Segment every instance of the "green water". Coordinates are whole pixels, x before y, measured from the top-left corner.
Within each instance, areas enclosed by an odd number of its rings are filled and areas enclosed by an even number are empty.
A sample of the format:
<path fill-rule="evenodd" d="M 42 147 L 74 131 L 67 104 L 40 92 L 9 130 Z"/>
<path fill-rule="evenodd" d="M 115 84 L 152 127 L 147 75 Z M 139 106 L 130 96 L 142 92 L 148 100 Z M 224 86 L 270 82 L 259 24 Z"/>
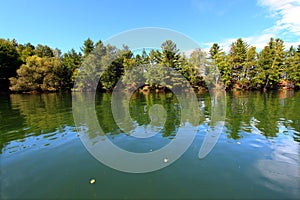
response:
<path fill-rule="evenodd" d="M 300 92 L 286 91 L 265 93 L 255 92 L 244 92 L 226 93 L 226 114 L 225 125 L 218 141 L 210 153 L 203 159 L 198 159 L 198 153 L 210 123 L 212 101 L 209 94 L 198 95 L 199 107 L 201 111 L 200 122 L 192 125 L 198 130 L 196 136 L 188 150 L 177 160 L 167 167 L 153 172 L 136 174 L 121 172 L 102 164 L 89 153 L 81 141 L 73 119 L 71 94 L 56 94 L 26 95 L 14 94 L 7 96 L 0 96 L 0 129 L 1 167 L 0 180 L 1 188 L 0 199 L 51 198 L 110 199 L 114 198 L 121 199 L 155 199 L 170 198 L 187 199 L 194 198 L 243 199 L 247 198 L 256 199 L 294 199 L 299 198 L 300 184 L 299 166 L 300 128 Z M 96 99 L 96 107 L 97 117 L 102 128 L 109 139 L 118 146 L 129 151 L 140 153 L 159 149 L 176 138 L 176 132 L 180 126 L 180 111 L 175 105 L 179 105 L 176 97 L 170 93 L 166 94 L 141 94 L 137 93 L 130 99 L 130 116 L 135 125 L 130 131 L 141 132 L 150 127 L 151 121 L 147 111 L 153 104 L 162 104 L 166 110 L 165 116 L 157 116 L 167 118 L 163 128 L 155 135 L 140 143 L 138 138 L 133 138 L 127 133 L 121 130 L 115 122 L 111 110 L 111 94 L 97 94 Z M 91 177 L 96 180 L 96 184 L 90 184 Z"/>

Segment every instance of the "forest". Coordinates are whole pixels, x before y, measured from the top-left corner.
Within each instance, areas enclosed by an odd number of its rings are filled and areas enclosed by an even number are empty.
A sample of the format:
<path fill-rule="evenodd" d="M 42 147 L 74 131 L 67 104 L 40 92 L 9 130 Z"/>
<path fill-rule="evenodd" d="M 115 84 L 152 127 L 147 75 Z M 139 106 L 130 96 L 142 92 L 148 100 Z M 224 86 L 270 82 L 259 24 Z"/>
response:
<path fill-rule="evenodd" d="M 74 81 L 79 74 L 93 74 L 98 73 L 87 67 L 80 69 L 92 59 L 91 54 L 97 54 L 102 64 L 96 89 L 100 91 L 112 91 L 119 80 L 129 89 L 134 88 L 139 77 L 143 77 L 143 86 L 153 90 L 161 87 L 155 83 L 155 79 L 164 80 L 168 75 L 164 73 L 163 66 L 179 72 L 190 84 L 196 90 L 204 90 L 211 86 L 222 85 L 227 91 L 234 90 L 259 90 L 300 89 L 300 45 L 286 49 L 283 40 L 278 38 L 271 38 L 264 48 L 260 51 L 240 38 L 231 44 L 229 52 L 225 52 L 217 43 L 213 44 L 207 53 L 201 49 L 196 49 L 188 55 L 181 52 L 173 41 L 167 40 L 162 44 L 160 50 L 144 50 L 140 53 L 135 54 L 125 45 L 120 49 L 109 44 L 105 45 L 102 41 L 94 42 L 89 38 L 85 40 L 78 53 L 73 49 L 63 54 L 59 49 L 40 44 L 35 46 L 30 43 L 20 44 L 14 39 L 0 39 L 0 93 L 33 93 L 67 91 L 82 91 L 91 89 L 92 85 L 86 82 L 78 83 L 74 86 Z M 182 84 L 179 76 L 171 76 L 177 84 Z M 153 72 L 153 65 L 158 66 L 158 71 Z"/>

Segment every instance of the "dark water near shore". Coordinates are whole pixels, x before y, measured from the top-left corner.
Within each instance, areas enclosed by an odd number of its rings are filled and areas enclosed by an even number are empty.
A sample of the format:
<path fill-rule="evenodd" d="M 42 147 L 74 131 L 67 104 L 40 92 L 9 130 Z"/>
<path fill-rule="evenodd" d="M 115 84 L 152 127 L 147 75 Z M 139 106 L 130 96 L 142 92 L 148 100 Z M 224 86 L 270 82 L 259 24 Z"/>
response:
<path fill-rule="evenodd" d="M 88 152 L 80 139 L 73 119 L 71 94 L 48 94 L 34 95 L 12 94 L 8 96 L 0 96 L 0 132 L 1 136 L 0 147 L 1 171 L 0 175 L 1 199 L 46 198 L 78 198 L 85 199 L 116 198 L 121 199 L 144 198 L 177 198 L 181 199 L 194 198 L 260 199 L 264 198 L 273 199 L 299 199 L 300 193 L 300 165 L 299 161 L 300 133 L 300 92 L 288 91 L 280 91 L 267 93 L 253 92 L 242 92 L 226 93 L 226 113 L 225 124 L 218 142 L 208 156 L 203 159 L 198 159 L 198 153 L 205 136 L 205 131 L 209 128 L 211 113 L 211 99 L 209 94 L 198 95 L 199 107 L 201 111 L 200 122 L 194 125 L 197 130 L 196 136 L 188 150 L 179 159 L 169 166 L 160 170 L 148 173 L 134 174 L 121 172 L 108 167 L 97 160 Z M 163 131 L 150 138 L 151 143 L 144 145 L 138 143 L 120 129 L 115 122 L 111 112 L 111 94 L 98 94 L 96 98 L 96 108 L 98 120 L 106 135 L 121 148 L 135 152 L 146 152 L 147 148 L 158 149 L 165 145 L 176 137 L 176 131 L 180 125 L 179 111 L 170 106 L 178 103 L 175 96 L 171 93 L 161 94 L 150 94 L 136 93 L 130 103 L 130 116 L 136 125 L 132 131 L 139 132 L 149 129 L 151 121 L 147 111 L 153 104 L 162 104 L 166 110 L 167 119 Z M 96 184 L 90 184 L 91 177 L 96 180 Z"/>

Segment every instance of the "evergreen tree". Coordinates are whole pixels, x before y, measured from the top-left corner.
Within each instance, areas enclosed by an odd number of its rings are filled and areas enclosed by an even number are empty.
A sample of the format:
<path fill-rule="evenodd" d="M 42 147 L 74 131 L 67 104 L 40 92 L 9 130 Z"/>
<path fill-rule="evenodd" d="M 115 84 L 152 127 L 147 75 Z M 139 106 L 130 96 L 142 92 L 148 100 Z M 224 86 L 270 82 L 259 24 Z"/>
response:
<path fill-rule="evenodd" d="M 34 51 L 37 56 L 42 58 L 43 57 L 54 57 L 54 52 L 49 46 L 45 45 L 38 44 L 35 49 Z"/>
<path fill-rule="evenodd" d="M 126 90 L 136 90 L 138 85 L 143 86 L 145 83 L 145 75 L 144 75 L 146 67 L 150 63 L 145 63 L 143 58 L 138 53 L 135 58 L 133 57 L 131 58 L 125 57 L 123 61 L 124 70 L 124 74 L 122 77 L 122 82 L 125 86 Z"/>
<path fill-rule="evenodd" d="M 165 65 L 168 67 L 179 70 L 179 66 L 178 62 L 180 57 L 179 53 L 179 49 L 177 49 L 176 45 L 173 41 L 169 40 L 168 40 L 161 44 L 162 52 L 162 58 L 161 63 Z"/>
<path fill-rule="evenodd" d="M 24 63 L 25 63 L 27 58 L 34 55 L 35 53 L 35 47 L 30 43 L 28 43 L 24 45 L 20 44 L 18 44 L 17 49 L 18 52 L 20 56 L 20 60 Z"/>
<path fill-rule="evenodd" d="M 132 53 L 127 46 L 124 46 L 122 50 L 117 50 L 116 47 L 113 47 L 114 50 L 112 50 L 117 52 L 117 58 L 112 60 L 112 62 L 111 63 L 107 63 L 101 76 L 101 81 L 102 87 L 106 90 L 111 91 L 120 79 L 121 77 L 124 73 L 124 64 L 123 66 L 124 60 L 126 60 L 131 59 L 133 55 Z M 107 56 L 111 55 L 110 54 L 110 50 L 108 53 L 107 51 Z"/>
<path fill-rule="evenodd" d="M 234 88 L 245 89 L 275 89 L 281 86 L 292 88 L 300 88 L 300 44 L 297 49 L 291 47 L 288 51 L 284 50 L 284 40 L 271 38 L 269 42 L 261 52 L 257 53 L 255 47 L 249 45 L 240 38 L 231 44 L 228 56 L 215 42 L 207 54 L 199 49 L 194 50 L 189 58 L 179 52 L 175 43 L 169 39 L 162 44 L 160 50 L 152 49 L 148 54 L 145 49 L 134 57 L 129 48 L 125 46 L 122 50 L 110 45 L 104 45 L 100 39 L 96 44 L 88 37 L 81 49 L 83 56 L 72 49 L 68 52 L 63 54 L 59 49 L 52 49 L 46 45 L 39 44 L 35 47 L 30 43 L 19 45 L 15 39 L 9 40 L 0 39 L 0 90 L 8 90 L 10 76 L 12 90 L 17 92 L 44 91 L 55 91 L 72 87 L 76 77 L 80 80 L 75 87 L 75 90 L 88 90 L 99 89 L 112 90 L 120 79 L 129 88 L 136 88 L 137 84 L 146 84 L 153 88 L 164 89 L 165 86 L 171 89 L 186 87 L 182 84 L 187 81 L 195 88 L 201 88 L 205 87 L 213 88 L 225 86 L 227 90 Z"/>
<path fill-rule="evenodd" d="M 84 41 L 84 44 L 82 48 L 81 46 L 81 50 L 83 53 L 84 58 L 86 58 L 94 49 L 95 48 L 94 43 L 89 37 L 88 39 Z M 99 44 L 98 42 L 97 44 Z"/>
<path fill-rule="evenodd" d="M 257 72 L 257 55 L 256 48 L 252 46 L 248 49 L 246 59 L 243 69 L 243 75 L 240 79 L 240 81 L 239 83 L 243 89 L 251 89 L 252 87 L 252 80 L 255 76 Z"/>
<path fill-rule="evenodd" d="M 275 39 L 271 38 L 267 46 L 262 50 L 258 56 L 258 68 L 256 76 L 253 79 L 255 84 L 257 88 L 263 88 L 264 90 L 269 89 L 276 89 L 281 79 L 283 74 L 282 73 L 284 69 L 284 57 L 285 59 L 284 45 L 282 40 L 278 38 L 274 40 Z"/>
<path fill-rule="evenodd" d="M 286 74 L 286 79 L 291 82 L 291 86 L 289 87 L 293 87 L 300 88 L 300 45 L 298 45 L 297 49 L 293 49 L 295 48 L 291 47 L 287 54 L 286 67 L 286 71 L 285 76 Z"/>
<path fill-rule="evenodd" d="M 64 83 L 66 83 L 65 87 L 70 89 L 71 88 L 72 88 L 76 77 L 78 72 L 78 68 L 81 66 L 82 60 L 83 59 L 81 54 L 80 52 L 78 53 L 73 49 L 72 48 L 69 52 L 64 54 L 62 58 L 62 66 L 64 70 Z"/>
<path fill-rule="evenodd" d="M 210 62 L 206 70 L 204 78 L 208 87 L 216 87 L 221 84 L 220 83 L 219 84 L 220 78 L 223 83 L 225 89 L 230 89 L 232 86 L 232 70 L 230 66 L 227 61 L 225 53 L 219 46 L 217 43 L 214 43 L 212 47 L 210 48 L 209 55 Z"/>
<path fill-rule="evenodd" d="M 204 52 L 200 49 L 195 49 L 190 56 L 189 61 L 189 62 L 193 68 L 191 74 L 189 78 L 190 83 L 196 88 L 203 88 L 206 86 L 203 77 L 205 70 L 208 64 L 208 62 L 206 58 L 207 56 L 205 52 Z"/>
<path fill-rule="evenodd" d="M 232 81 L 235 86 L 235 87 L 242 88 L 243 88 L 244 83 L 247 69 L 246 68 L 246 63 L 248 48 L 248 44 L 245 42 L 240 38 L 235 42 L 233 44 L 232 42 L 230 52 L 228 56 L 229 64 L 231 65 L 232 71 Z"/>

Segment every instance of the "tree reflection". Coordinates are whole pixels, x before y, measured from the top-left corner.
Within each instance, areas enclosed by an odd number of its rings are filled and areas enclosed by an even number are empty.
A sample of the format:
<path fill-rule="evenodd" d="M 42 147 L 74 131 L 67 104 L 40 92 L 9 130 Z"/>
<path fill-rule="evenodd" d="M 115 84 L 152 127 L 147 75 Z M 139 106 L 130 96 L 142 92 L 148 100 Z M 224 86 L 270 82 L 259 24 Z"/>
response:
<path fill-rule="evenodd" d="M 178 101 L 173 93 L 144 93 L 136 91 L 130 98 L 128 103 L 126 99 L 122 100 L 122 105 L 116 105 L 118 110 L 118 117 L 122 118 L 124 122 L 132 121 L 136 125 L 125 124 L 122 125 L 127 133 L 132 131 L 138 126 L 142 126 L 146 127 L 151 125 L 151 120 L 149 115 L 149 111 L 153 105 L 159 104 L 163 106 L 167 114 L 167 118 L 163 128 L 160 132 L 163 136 L 163 137 L 167 137 L 173 134 L 180 125 L 180 110 Z M 120 130 L 120 127 L 116 124 L 111 108 L 111 94 L 98 94 L 96 100 L 96 110 L 99 123 L 101 127 L 105 133 L 114 134 L 118 134 L 124 132 Z M 129 102 L 129 113 L 126 113 L 126 106 Z M 127 95 L 125 92 L 119 95 Z M 159 115 L 163 113 L 155 113 Z M 118 97 L 116 98 L 121 98 L 120 96 Z"/>
<path fill-rule="evenodd" d="M 2 99 L 0 104 L 1 106 L 1 113 L 3 120 L 1 118 L 1 124 L 3 123 L 3 126 L 1 125 L 1 150 L 7 144 L 11 141 L 23 139 L 30 136 L 37 136 L 48 133 L 55 132 L 61 133 L 64 131 L 64 127 L 73 125 L 73 121 L 71 109 L 71 98 L 70 94 L 50 93 L 52 94 L 44 94 L 36 95 L 32 94 L 28 95 L 15 94 L 11 94 L 6 100 Z"/>
<path fill-rule="evenodd" d="M 176 96 L 172 92 L 158 93 L 149 92 L 145 93 L 136 91 L 129 98 L 129 113 L 124 112 L 124 108 L 128 103 L 125 99 L 118 107 L 120 118 L 126 121 L 132 120 L 134 124 L 122 125 L 125 131 L 121 129 L 114 119 L 111 108 L 112 95 L 108 93 L 97 94 L 95 98 L 96 102 L 96 106 L 88 106 L 80 110 L 80 117 L 88 116 L 92 109 L 96 109 L 96 114 L 103 133 L 95 131 L 91 131 L 89 137 L 94 138 L 101 134 L 109 134 L 113 135 L 123 133 L 127 134 L 134 130 L 136 126 L 145 127 L 152 127 L 149 111 L 156 104 L 162 105 L 166 112 L 166 119 L 159 132 L 164 137 L 174 137 L 178 128 L 188 122 L 191 126 L 199 126 L 204 123 L 212 126 L 213 124 L 211 115 L 214 108 L 213 103 L 218 100 L 218 95 L 212 96 L 207 93 L 201 94 L 198 99 L 199 103 L 199 110 L 194 109 L 193 104 L 187 101 L 180 104 Z M 276 137 L 280 134 L 290 134 L 294 141 L 300 142 L 300 120 L 299 116 L 300 110 L 300 92 L 288 91 L 271 92 L 265 93 L 256 92 L 236 91 L 238 92 L 227 93 L 226 101 L 226 120 L 225 125 L 227 132 L 229 138 L 238 139 L 242 137 L 246 137 L 251 134 L 261 134 L 268 138 L 271 137 Z M 62 133 L 67 125 L 73 127 L 72 104 L 71 94 L 65 94 L 44 94 L 38 95 L 12 94 L 8 96 L 1 96 L 0 102 L 1 132 L 1 136 L 0 147 L 2 151 L 5 146 L 12 141 L 23 139 L 30 136 L 37 136 L 53 132 Z M 188 112 L 182 118 L 181 106 L 187 108 Z M 76 93 L 76 98 L 81 99 L 86 98 L 80 93 Z M 157 113 L 159 119 L 164 119 L 164 113 Z M 225 105 L 219 103 L 217 108 L 223 108 Z M 189 93 L 182 93 L 186 98 L 188 98 Z M 216 118 L 223 113 L 216 113 Z M 127 93 L 119 93 L 123 96 Z M 281 131 L 281 129 L 287 130 L 289 131 Z M 195 121 L 196 117 L 199 121 Z"/>
<path fill-rule="evenodd" d="M 300 121 L 299 116 L 300 111 L 299 104 L 299 99 L 300 93 L 291 94 L 290 92 L 283 92 L 281 91 L 277 92 L 275 91 L 267 93 L 253 92 L 242 91 L 238 91 L 227 94 L 227 99 L 226 126 L 228 130 L 229 135 L 228 136 L 234 139 L 237 139 L 243 137 L 242 132 L 252 133 L 253 128 L 259 130 L 260 133 L 267 137 L 277 137 L 279 133 L 278 124 L 281 121 L 289 122 L 287 126 L 294 131 L 294 139 L 299 140 Z M 253 119 L 256 121 L 254 126 Z M 284 99 L 284 104 L 282 103 L 282 99 Z"/>

